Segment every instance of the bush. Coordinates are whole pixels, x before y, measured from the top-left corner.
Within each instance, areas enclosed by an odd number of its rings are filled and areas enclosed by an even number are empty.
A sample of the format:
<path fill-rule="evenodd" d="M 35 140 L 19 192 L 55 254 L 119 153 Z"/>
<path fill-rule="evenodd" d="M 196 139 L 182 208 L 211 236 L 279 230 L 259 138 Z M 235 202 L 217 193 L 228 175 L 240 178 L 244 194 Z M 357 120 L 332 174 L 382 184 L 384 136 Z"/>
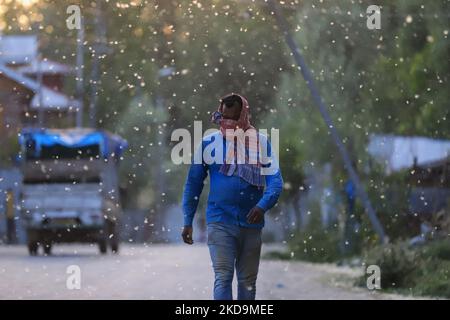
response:
<path fill-rule="evenodd" d="M 381 289 L 395 289 L 401 293 L 405 292 L 417 295 L 450 298 L 450 241 L 446 240 L 437 240 L 428 243 L 422 247 L 411 248 L 406 242 L 399 242 L 383 246 L 375 247 L 365 254 L 364 260 L 366 265 L 374 264 L 379 266 L 381 271 Z M 364 274 L 357 283 L 361 285 L 365 284 L 366 278 Z"/>
<path fill-rule="evenodd" d="M 422 256 L 428 258 L 445 260 L 450 261 L 450 240 L 437 240 L 431 242 L 422 248 L 421 251 Z"/>
<path fill-rule="evenodd" d="M 323 227 L 317 210 L 311 217 L 308 224 L 304 230 L 297 231 L 292 235 L 288 242 L 288 251 L 284 252 L 274 251 L 266 253 L 264 257 L 269 259 L 273 259 L 292 260 L 290 259 L 309 261 L 309 262 L 326 263 L 335 262 L 342 258 L 341 251 L 339 246 L 340 240 L 339 230 L 337 225 L 327 228 L 329 229 Z"/>
<path fill-rule="evenodd" d="M 384 289 L 400 287 L 411 287 L 413 280 L 413 275 L 417 267 L 420 267 L 421 261 L 417 252 L 408 248 L 407 243 L 399 242 L 401 243 L 391 244 L 383 246 L 377 246 L 365 254 L 364 260 L 366 265 L 376 265 L 380 267 L 381 273 L 381 287 Z M 364 282 L 366 276 L 364 274 Z"/>
<path fill-rule="evenodd" d="M 416 282 L 415 293 L 421 295 L 438 296 L 450 298 L 450 243 L 449 239 L 445 239 L 441 240 L 437 240 L 433 241 L 419 249 L 421 252 L 421 256 L 426 262 L 425 266 L 418 273 Z"/>
<path fill-rule="evenodd" d="M 340 240 L 339 231 L 337 225 L 326 229 L 322 225 L 318 215 L 312 215 L 310 222 L 305 229 L 296 233 L 289 243 L 292 258 L 314 262 L 334 262 L 340 259 L 341 255 L 339 246 Z"/>
<path fill-rule="evenodd" d="M 339 238 L 334 230 L 324 230 L 319 233 L 299 233 L 292 243 L 290 243 L 291 252 L 293 252 L 295 258 L 312 262 L 334 262 L 340 259 L 341 255 L 339 249 Z"/>
<path fill-rule="evenodd" d="M 450 279 L 449 275 L 450 269 L 450 261 L 434 260 L 430 259 L 426 265 L 421 271 L 418 276 L 415 287 L 413 289 L 413 293 L 419 295 L 425 296 L 442 297 L 450 298 Z"/>

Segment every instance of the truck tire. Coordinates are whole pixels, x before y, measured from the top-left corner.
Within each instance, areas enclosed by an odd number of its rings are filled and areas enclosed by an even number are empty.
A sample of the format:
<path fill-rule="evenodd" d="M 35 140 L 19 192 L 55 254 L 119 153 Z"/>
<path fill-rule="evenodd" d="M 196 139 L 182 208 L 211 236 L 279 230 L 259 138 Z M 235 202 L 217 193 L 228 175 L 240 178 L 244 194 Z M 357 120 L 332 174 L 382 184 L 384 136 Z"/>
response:
<path fill-rule="evenodd" d="M 38 254 L 39 242 L 39 237 L 36 231 L 34 230 L 29 230 L 31 229 L 27 230 L 27 243 L 28 251 L 31 256 L 35 256 Z"/>
<path fill-rule="evenodd" d="M 112 253 L 117 254 L 119 251 L 119 238 L 117 230 L 117 224 L 114 224 L 112 227 L 112 233 L 113 237 L 111 238 L 110 239 L 110 244 Z"/>
<path fill-rule="evenodd" d="M 111 244 L 111 249 L 112 253 L 117 254 L 119 251 L 119 246 L 118 241 L 112 241 Z"/>
<path fill-rule="evenodd" d="M 100 253 L 102 254 L 106 254 L 107 252 L 107 241 L 103 239 L 98 242 L 99 248 Z"/>
<path fill-rule="evenodd" d="M 27 247 L 28 245 L 28 249 L 30 256 L 36 256 L 38 253 L 38 243 L 35 241 L 30 241 L 29 243 L 28 241 Z"/>
<path fill-rule="evenodd" d="M 50 242 L 46 242 L 44 243 L 43 244 L 44 254 L 48 256 L 49 255 L 51 255 L 52 245 L 52 243 Z"/>
<path fill-rule="evenodd" d="M 113 221 L 108 221 L 107 224 L 107 235 L 109 240 L 109 244 L 111 249 L 112 254 L 117 254 L 119 250 L 119 235 L 117 231 L 117 222 Z"/>

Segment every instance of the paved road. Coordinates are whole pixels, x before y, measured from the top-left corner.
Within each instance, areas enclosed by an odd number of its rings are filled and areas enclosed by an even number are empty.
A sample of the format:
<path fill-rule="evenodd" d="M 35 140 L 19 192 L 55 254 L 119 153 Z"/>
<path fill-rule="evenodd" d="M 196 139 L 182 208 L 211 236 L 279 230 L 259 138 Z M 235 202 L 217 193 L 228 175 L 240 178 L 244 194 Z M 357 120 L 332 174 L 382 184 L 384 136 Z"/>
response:
<path fill-rule="evenodd" d="M 41 256 L 29 257 L 24 246 L 0 246 L 0 299 L 210 299 L 212 292 L 213 275 L 210 264 L 208 250 L 205 245 L 197 244 L 191 247 L 180 244 L 169 245 L 165 244 L 149 245 L 130 245 L 122 246 L 120 255 L 98 255 L 96 246 L 55 246 L 53 255 L 48 257 Z M 371 292 L 365 289 L 351 287 L 349 278 L 357 275 L 357 271 L 346 268 L 340 268 L 329 265 L 320 265 L 301 262 L 290 262 L 274 260 L 262 260 L 257 285 L 257 299 L 397 299 L 402 297 Z M 71 265 L 79 265 L 81 272 L 81 290 L 69 290 L 66 286 L 67 277 L 66 268 Z M 263 245 L 263 252 L 270 248 Z"/>

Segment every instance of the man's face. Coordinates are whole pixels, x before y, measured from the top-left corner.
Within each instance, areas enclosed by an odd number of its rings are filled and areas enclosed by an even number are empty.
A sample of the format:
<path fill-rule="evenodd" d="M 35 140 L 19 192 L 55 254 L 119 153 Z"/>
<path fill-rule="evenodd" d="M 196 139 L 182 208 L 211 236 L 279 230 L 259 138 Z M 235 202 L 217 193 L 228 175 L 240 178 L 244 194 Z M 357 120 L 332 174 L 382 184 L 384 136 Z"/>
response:
<path fill-rule="evenodd" d="M 223 114 L 222 112 L 223 118 L 228 119 L 236 120 L 237 121 L 239 119 L 241 111 L 241 107 L 239 103 L 238 102 L 234 102 L 234 104 L 230 106 L 228 106 L 224 104 L 223 109 Z"/>

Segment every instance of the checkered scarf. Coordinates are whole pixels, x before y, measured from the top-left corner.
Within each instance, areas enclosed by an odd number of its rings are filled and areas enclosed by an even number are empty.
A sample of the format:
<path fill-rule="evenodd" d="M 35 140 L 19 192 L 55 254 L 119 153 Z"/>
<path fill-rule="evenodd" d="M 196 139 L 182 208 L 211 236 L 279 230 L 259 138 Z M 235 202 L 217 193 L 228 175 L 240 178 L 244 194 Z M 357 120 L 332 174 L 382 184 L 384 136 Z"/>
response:
<path fill-rule="evenodd" d="M 242 109 L 238 120 L 220 118 L 220 132 L 227 141 L 227 148 L 225 162 L 220 168 L 219 172 L 228 176 L 237 175 L 252 185 L 263 188 L 266 183 L 261 174 L 261 165 L 260 158 L 261 154 L 258 131 L 250 124 L 249 117 L 249 106 L 247 100 L 243 97 L 239 95 L 242 100 Z M 221 101 L 218 111 L 221 115 L 223 112 L 224 105 Z"/>

